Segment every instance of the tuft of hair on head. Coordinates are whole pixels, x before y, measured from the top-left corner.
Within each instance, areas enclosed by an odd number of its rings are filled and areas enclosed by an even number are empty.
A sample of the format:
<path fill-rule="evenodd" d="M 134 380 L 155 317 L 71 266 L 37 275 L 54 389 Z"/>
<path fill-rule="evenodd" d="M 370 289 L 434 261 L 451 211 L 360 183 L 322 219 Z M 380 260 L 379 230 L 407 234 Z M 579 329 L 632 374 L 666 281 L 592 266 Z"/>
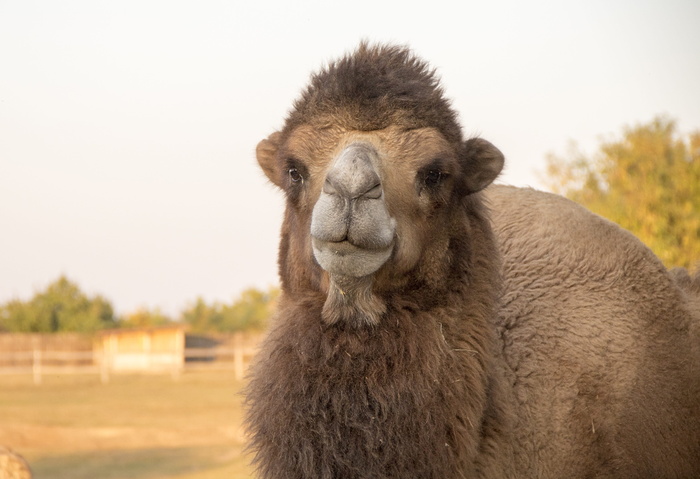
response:
<path fill-rule="evenodd" d="M 435 127 L 451 142 L 459 143 L 462 139 L 461 129 L 457 121 L 457 115 L 446 98 L 435 70 L 415 55 L 408 47 L 395 45 L 373 44 L 363 41 L 355 51 L 329 64 L 313 75 L 307 88 L 297 100 L 287 120 L 285 129 L 289 130 L 302 123 L 313 123 L 313 119 L 337 115 L 337 111 L 345 111 L 353 123 L 350 127 L 362 131 L 380 130 L 392 124 L 402 124 L 407 128 Z"/>

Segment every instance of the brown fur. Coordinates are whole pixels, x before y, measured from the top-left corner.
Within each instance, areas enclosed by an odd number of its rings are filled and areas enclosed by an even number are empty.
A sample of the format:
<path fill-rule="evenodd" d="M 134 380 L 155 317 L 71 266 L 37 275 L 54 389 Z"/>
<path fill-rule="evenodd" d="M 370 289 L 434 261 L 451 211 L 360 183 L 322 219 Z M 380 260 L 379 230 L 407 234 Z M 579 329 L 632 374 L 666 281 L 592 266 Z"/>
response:
<path fill-rule="evenodd" d="M 520 467 L 534 477 L 662 477 L 685 478 L 700 477 L 700 355 L 699 316 L 693 316 L 691 304 L 654 254 L 628 232 L 561 197 L 525 189 L 492 187 L 487 194 L 493 213 L 493 224 L 503 258 L 504 293 L 497 322 L 519 418 L 512 435 L 519 446 Z"/>
<path fill-rule="evenodd" d="M 342 127 L 349 130 L 370 131 L 382 130 L 390 126 L 399 126 L 413 129 L 425 127 L 437 128 L 448 141 L 456 144 L 461 142 L 462 136 L 455 114 L 445 98 L 434 71 L 425 63 L 413 56 L 409 50 L 398 47 L 373 48 L 363 43 L 354 54 L 332 63 L 324 70 L 312 77 L 308 88 L 296 102 L 286 122 L 284 132 L 289 132 L 301 125 L 312 125 L 320 127 Z"/>
<path fill-rule="evenodd" d="M 278 315 L 251 371 L 247 400 L 251 446 L 260 475 L 266 478 L 305 478 L 698 477 L 700 473 L 700 394 L 697 353 L 688 333 L 694 324 L 678 288 L 656 260 L 635 238 L 564 200 L 525 190 L 490 187 L 486 194 L 495 213 L 491 223 L 480 191 L 497 176 L 502 164 L 502 154 L 481 138 L 463 141 L 455 115 L 444 98 L 432 71 L 403 48 L 364 46 L 315 75 L 282 129 L 258 145 L 258 160 L 270 180 L 285 191 L 287 198 L 279 255 L 282 292 Z M 386 203 L 397 224 L 393 256 L 374 275 L 343 283 L 329 276 L 315 261 L 310 238 L 311 215 L 331 162 L 346 145 L 359 140 L 374 147 L 381 157 L 380 174 Z"/>

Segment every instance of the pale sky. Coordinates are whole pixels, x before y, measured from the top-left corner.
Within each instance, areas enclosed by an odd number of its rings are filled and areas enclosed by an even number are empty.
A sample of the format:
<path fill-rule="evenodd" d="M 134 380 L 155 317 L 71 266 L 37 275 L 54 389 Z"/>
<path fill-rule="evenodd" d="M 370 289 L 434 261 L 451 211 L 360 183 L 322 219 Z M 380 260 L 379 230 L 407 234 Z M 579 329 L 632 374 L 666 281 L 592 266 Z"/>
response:
<path fill-rule="evenodd" d="M 258 141 L 276 129 L 313 70 L 353 49 L 361 39 L 406 44 L 437 69 L 468 135 L 480 135 L 497 145 L 506 155 L 507 169 L 500 182 L 541 187 L 535 171 L 543 169 L 547 152 L 566 153 L 569 140 L 576 140 L 585 152 L 594 152 L 601 139 L 620 134 L 623 127 L 649 121 L 661 113 L 678 120 L 681 131 L 700 129 L 700 4 L 697 0 L 631 1 L 600 0 L 564 1 L 331 1 L 60 1 L 0 0 L 0 304 L 16 297 L 25 300 L 64 273 L 89 294 L 103 294 L 123 314 L 141 307 L 156 308 L 174 316 L 199 295 L 210 301 L 230 301 L 248 286 L 263 288 L 277 283 L 276 255 L 283 200 L 257 167 L 253 151 Z"/>

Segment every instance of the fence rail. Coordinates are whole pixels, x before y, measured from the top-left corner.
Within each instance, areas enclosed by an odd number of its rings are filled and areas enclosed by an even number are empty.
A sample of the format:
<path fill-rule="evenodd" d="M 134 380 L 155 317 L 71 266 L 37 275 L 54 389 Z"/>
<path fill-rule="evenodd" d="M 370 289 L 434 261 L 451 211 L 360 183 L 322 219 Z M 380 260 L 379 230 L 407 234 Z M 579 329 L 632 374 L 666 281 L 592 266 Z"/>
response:
<path fill-rule="evenodd" d="M 31 374 L 35 384 L 41 384 L 43 376 L 53 374 L 100 374 L 102 382 L 108 382 L 111 375 L 119 373 L 110 366 L 111 362 L 104 353 L 97 351 L 45 351 L 38 348 L 30 351 L 0 352 L 0 375 L 14 375 Z M 243 379 L 247 366 L 257 349 L 252 347 L 216 347 L 214 348 L 186 348 L 180 361 L 165 365 L 158 365 L 158 361 L 145 361 L 152 366 L 136 369 L 131 372 L 171 373 L 176 378 L 184 371 L 193 370 L 233 370 L 235 379 Z M 156 357 L 157 353 L 150 356 Z"/>

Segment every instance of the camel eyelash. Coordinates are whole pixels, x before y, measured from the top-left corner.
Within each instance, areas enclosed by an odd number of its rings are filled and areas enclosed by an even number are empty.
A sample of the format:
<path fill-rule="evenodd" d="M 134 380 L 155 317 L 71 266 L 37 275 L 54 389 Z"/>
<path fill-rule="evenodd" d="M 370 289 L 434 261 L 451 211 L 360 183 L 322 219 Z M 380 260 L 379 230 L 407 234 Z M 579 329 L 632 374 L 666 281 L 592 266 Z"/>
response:
<path fill-rule="evenodd" d="M 290 186 L 299 185 L 303 185 L 307 176 L 307 171 L 303 164 L 297 160 L 293 159 L 288 159 L 286 163 L 286 172 L 289 182 Z"/>
<path fill-rule="evenodd" d="M 422 168 L 419 172 L 418 176 L 421 189 L 425 188 L 434 189 L 440 186 L 449 175 L 445 167 L 443 159 L 436 159 L 428 165 Z"/>
<path fill-rule="evenodd" d="M 435 169 L 430 169 L 425 174 L 424 181 L 425 187 L 434 187 L 438 186 L 441 182 L 445 175 L 442 171 Z"/>
<path fill-rule="evenodd" d="M 296 167 L 292 167 L 288 169 L 288 174 L 290 179 L 292 183 L 299 183 L 299 182 L 303 183 L 304 178 Z"/>

